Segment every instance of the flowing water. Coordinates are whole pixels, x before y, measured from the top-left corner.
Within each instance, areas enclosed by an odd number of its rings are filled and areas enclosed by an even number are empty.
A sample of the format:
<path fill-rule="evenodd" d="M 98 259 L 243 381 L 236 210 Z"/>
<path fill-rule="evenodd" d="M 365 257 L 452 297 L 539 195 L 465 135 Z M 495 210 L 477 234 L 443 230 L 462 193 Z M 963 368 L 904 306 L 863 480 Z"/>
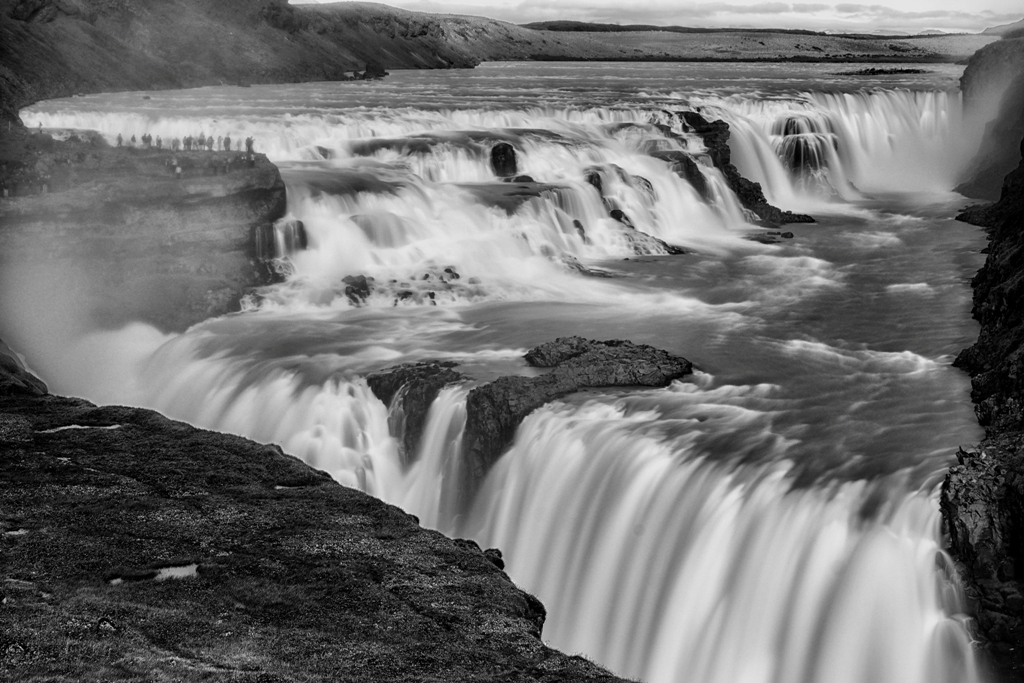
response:
<path fill-rule="evenodd" d="M 619 673 L 647 681 L 893 683 L 978 680 L 953 569 L 943 549 L 936 489 L 957 445 L 978 439 L 965 377 L 950 367 L 952 356 L 974 338 L 968 281 L 981 263 L 982 233 L 949 219 L 964 200 L 949 191 L 974 144 L 960 118 L 957 66 L 929 66 L 929 74 L 866 78 L 839 75 L 851 66 L 558 64 L 488 64 L 468 72 L 397 72 L 381 83 L 313 84 L 90 96 L 43 103 L 22 113 L 28 126 L 95 128 L 107 136 L 247 135 L 280 166 L 288 187 L 288 217 L 277 225 L 277 250 L 288 279 L 251 297 L 243 313 L 203 323 L 180 335 L 165 335 L 143 325 L 92 333 L 29 359 L 56 390 L 100 400 L 149 406 L 194 424 L 275 442 L 312 465 L 419 516 L 423 524 L 503 550 L 511 578 L 540 597 L 550 611 L 544 637 L 556 648 L 583 653 Z M 418 454 L 403 456 L 389 424 L 389 409 L 371 394 L 362 376 L 402 361 L 451 358 L 478 381 L 529 372 L 521 354 L 537 343 L 572 334 L 648 343 L 688 357 L 698 371 L 662 390 L 587 390 L 533 412 L 469 502 L 456 486 L 467 386 L 447 388 L 432 405 Z M 731 123 L 733 160 L 780 207 L 815 214 L 816 224 L 788 226 L 796 236 L 767 246 L 747 239 L 757 228 L 674 112 L 693 108 Z M 510 142 L 531 185 L 501 183 L 490 169 L 489 151 L 498 142 Z M 696 160 L 705 194 L 677 173 L 665 152 Z M 362 303 L 343 277 L 371 276 L 374 292 Z M 617 208 L 633 226 L 610 217 Z"/>

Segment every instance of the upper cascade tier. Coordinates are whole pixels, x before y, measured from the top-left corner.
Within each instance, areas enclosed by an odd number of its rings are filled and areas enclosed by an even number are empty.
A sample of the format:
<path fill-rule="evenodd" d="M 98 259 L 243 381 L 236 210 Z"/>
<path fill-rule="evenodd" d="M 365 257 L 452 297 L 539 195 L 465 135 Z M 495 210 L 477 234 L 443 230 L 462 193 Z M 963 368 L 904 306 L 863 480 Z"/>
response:
<path fill-rule="evenodd" d="M 54 129 L 95 128 L 113 144 L 137 145 L 145 134 L 167 149 L 188 138 L 192 148 L 179 154 L 239 154 L 246 140 L 279 164 L 288 187 L 289 211 L 271 234 L 259 236 L 261 255 L 280 260 L 286 283 L 263 290 L 250 304 L 269 308 L 436 305 L 469 301 L 566 299 L 606 301 L 617 288 L 584 276 L 607 275 L 608 260 L 696 251 L 707 253 L 763 249 L 741 238 L 762 227 L 731 186 L 707 140 L 694 132 L 677 112 L 693 108 L 708 120 L 725 119 L 733 161 L 743 175 L 761 184 L 771 204 L 810 213 L 850 211 L 849 203 L 879 191 L 947 191 L 954 185 L 967 140 L 962 132 L 959 94 L 937 91 L 880 90 L 845 94 L 822 93 L 764 99 L 744 96 L 694 98 L 675 110 L 624 104 L 619 106 L 431 109 L 356 107 L 338 109 L 311 105 L 293 116 L 272 99 L 244 114 L 208 93 L 165 110 L 71 101 L 46 103 L 22 113 L 27 125 Z"/>
<path fill-rule="evenodd" d="M 956 184 L 972 151 L 977 145 L 977 127 L 964 125 L 960 93 L 943 91 L 878 90 L 849 93 L 810 93 L 792 99 L 712 99 L 705 101 L 706 108 L 730 122 L 735 162 L 744 175 L 762 184 L 770 202 L 806 208 L 814 205 L 813 198 L 827 198 L 834 201 L 854 201 L 876 193 L 909 192 L 949 192 Z"/>

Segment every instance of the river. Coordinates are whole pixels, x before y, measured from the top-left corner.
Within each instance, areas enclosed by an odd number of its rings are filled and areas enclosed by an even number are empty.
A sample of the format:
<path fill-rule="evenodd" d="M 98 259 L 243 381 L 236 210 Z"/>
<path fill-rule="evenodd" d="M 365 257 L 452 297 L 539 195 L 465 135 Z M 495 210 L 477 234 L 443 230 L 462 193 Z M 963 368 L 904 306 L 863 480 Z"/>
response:
<path fill-rule="evenodd" d="M 340 481 L 402 507 L 431 527 L 503 550 L 509 575 L 547 605 L 546 640 L 556 648 L 584 654 L 620 674 L 645 681 L 891 683 L 979 681 L 952 564 L 943 549 L 936 490 L 958 444 L 979 441 L 966 378 L 949 363 L 978 333 L 970 315 L 970 279 L 982 263 L 983 232 L 950 219 L 965 200 L 950 190 L 977 143 L 962 120 L 957 65 L 928 65 L 925 74 L 848 76 L 859 64 L 485 64 L 471 71 L 396 72 L 381 82 L 326 83 L 97 95 L 40 103 L 21 113 L 28 126 L 92 128 L 108 136 L 228 134 L 237 141 L 249 136 L 277 163 L 288 186 L 289 219 L 278 223 L 277 249 L 287 280 L 250 296 L 243 311 L 170 336 L 141 324 L 90 333 L 69 349 L 28 359 L 57 392 L 148 407 L 197 425 L 275 443 Z M 521 355 L 532 346 L 567 334 L 651 344 L 692 360 L 697 372 L 663 390 L 588 390 L 534 412 L 467 504 L 456 490 L 467 387 L 448 387 L 433 403 L 419 452 L 404 458 L 388 425 L 388 411 L 361 379 L 369 372 L 412 360 L 450 359 L 479 381 L 529 372 Z M 765 245 L 746 238 L 767 231 L 755 225 L 674 112 L 686 108 L 730 123 L 733 161 L 780 208 L 812 214 L 818 222 L 785 226 L 793 235 Z M 494 178 L 489 149 L 501 141 L 516 148 L 519 172 L 537 181 L 524 193 Z M 696 159 L 708 190 L 705 197 L 654 153 L 675 151 Z M 355 303 L 342 277 L 372 276 L 373 294 Z M 295 219 L 302 221 L 308 246 L 300 249 Z M 623 211 L 635 231 L 608 214 Z M 670 256 L 666 243 L 688 252 Z"/>

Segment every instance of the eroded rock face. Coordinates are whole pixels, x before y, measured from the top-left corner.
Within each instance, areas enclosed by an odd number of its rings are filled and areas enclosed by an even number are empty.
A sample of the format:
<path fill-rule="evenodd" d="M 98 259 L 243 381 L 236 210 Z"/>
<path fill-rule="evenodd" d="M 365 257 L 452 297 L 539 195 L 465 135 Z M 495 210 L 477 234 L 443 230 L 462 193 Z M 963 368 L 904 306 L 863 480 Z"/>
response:
<path fill-rule="evenodd" d="M 230 679 L 257 681 L 330 680 L 372 683 L 415 680 L 480 681 L 499 671 L 524 672 L 514 680 L 620 681 L 590 662 L 546 648 L 540 638 L 545 612 L 538 600 L 517 588 L 500 569 L 500 553 L 485 553 L 472 541 L 453 540 L 419 527 L 414 517 L 353 489 L 346 488 L 272 446 L 194 428 L 147 410 L 95 406 L 83 401 L 50 396 L 0 396 L 0 590 L 4 596 L 0 624 L 0 680 L 99 680 L 116 670 L 130 680 L 204 681 Z"/>
<path fill-rule="evenodd" d="M 976 448 L 960 450 L 959 465 L 950 469 L 943 484 L 941 505 L 954 556 L 961 562 L 973 613 L 977 616 L 979 629 L 1004 680 L 1019 681 L 1024 673 L 1024 528 L 1024 141 L 1019 137 L 1012 141 L 1020 150 L 1017 168 L 1004 178 L 1000 200 L 994 205 L 973 208 L 969 218 L 988 227 L 990 237 L 987 260 L 972 282 L 974 290 L 974 316 L 982 326 L 977 343 L 961 352 L 954 363 L 972 376 L 972 395 L 980 423 L 985 427 L 986 439 Z"/>
<path fill-rule="evenodd" d="M 1021 159 L 1016 170 L 1005 177 L 1001 201 L 982 210 L 982 223 L 989 226 L 990 240 L 985 264 L 972 281 L 974 292 L 974 316 L 982 325 L 978 341 L 959 355 L 954 364 L 972 375 L 972 395 L 980 423 L 987 428 L 1016 431 L 1024 429 L 1024 275 L 1024 140 L 1020 143 Z"/>
<path fill-rule="evenodd" d="M 253 288 L 280 279 L 264 256 L 273 249 L 273 223 L 286 212 L 286 189 L 277 168 L 262 155 L 250 157 L 237 152 L 195 152 L 174 154 L 168 150 L 113 148 L 95 140 L 54 144 L 38 156 L 37 166 L 45 162 L 53 168 L 44 176 L 27 178 L 14 187 L 15 197 L 0 203 L 0 264 L 3 268 L 52 273 L 51 281 L 69 278 L 61 287 L 75 297 L 94 325 L 119 326 L 131 320 L 146 321 L 166 331 L 180 331 L 205 319 L 238 310 L 241 298 Z M 181 167 L 180 180 L 173 169 Z"/>
<path fill-rule="evenodd" d="M 552 400 L 586 387 L 639 386 L 662 387 L 692 372 L 692 364 L 685 359 L 652 347 L 619 340 L 595 341 L 570 336 L 537 347 L 526 354 L 527 362 L 536 367 L 551 367 L 553 371 L 538 377 L 504 377 L 472 390 L 467 399 L 467 419 L 463 441 L 464 455 L 471 488 L 480 480 L 511 442 L 517 427 L 530 412 Z"/>
<path fill-rule="evenodd" d="M 714 165 L 722 172 L 730 187 L 737 196 L 743 206 L 758 216 L 765 225 L 774 226 L 789 223 L 809 223 L 815 221 L 811 216 L 781 210 L 768 203 L 759 184 L 743 177 L 731 162 L 731 151 L 728 145 L 730 133 L 728 124 L 722 120 L 708 121 L 698 113 L 690 111 L 677 112 L 687 127 L 702 138 Z"/>
<path fill-rule="evenodd" d="M 453 369 L 458 364 L 452 361 L 432 361 L 400 365 L 366 377 L 367 384 L 374 393 L 390 410 L 389 420 L 390 432 L 400 438 L 403 462 L 409 463 L 415 456 L 430 407 L 439 393 L 445 386 L 466 381 L 468 377 Z"/>

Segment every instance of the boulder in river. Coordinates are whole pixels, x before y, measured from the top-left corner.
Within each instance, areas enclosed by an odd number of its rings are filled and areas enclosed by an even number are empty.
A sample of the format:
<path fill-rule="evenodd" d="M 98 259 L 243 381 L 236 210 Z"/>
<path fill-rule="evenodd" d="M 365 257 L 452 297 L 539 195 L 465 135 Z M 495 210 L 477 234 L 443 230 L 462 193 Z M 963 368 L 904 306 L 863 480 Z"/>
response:
<path fill-rule="evenodd" d="M 342 277 L 342 282 L 346 285 L 345 290 L 345 295 L 353 304 L 358 306 L 365 302 L 370 295 L 372 290 L 371 284 L 374 280 L 363 275 L 349 276 Z"/>
<path fill-rule="evenodd" d="M 508 178 L 516 176 L 518 168 L 517 163 L 517 156 L 515 150 L 512 145 L 506 142 L 499 142 L 492 147 L 490 154 L 490 160 L 492 169 L 496 176 L 503 178 Z"/>
<path fill-rule="evenodd" d="M 583 388 L 592 387 L 634 386 L 663 387 L 692 372 L 692 364 L 686 359 L 647 345 L 639 345 L 623 340 L 596 341 L 577 337 L 567 337 L 543 344 L 529 351 L 524 358 L 532 367 L 551 368 L 551 372 L 537 377 L 504 377 L 472 390 L 467 399 L 467 418 L 463 441 L 464 457 L 468 475 L 467 489 L 471 492 L 510 443 L 520 423 L 529 413 L 550 401 Z"/>

